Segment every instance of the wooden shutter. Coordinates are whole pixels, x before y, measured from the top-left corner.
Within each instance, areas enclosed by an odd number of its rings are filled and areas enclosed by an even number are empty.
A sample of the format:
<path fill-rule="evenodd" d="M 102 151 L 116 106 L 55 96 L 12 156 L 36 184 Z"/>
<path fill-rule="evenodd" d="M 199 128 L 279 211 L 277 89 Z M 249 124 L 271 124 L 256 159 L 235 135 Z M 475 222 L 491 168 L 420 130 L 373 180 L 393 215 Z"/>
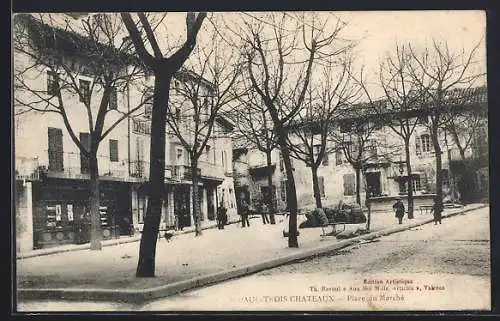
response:
<path fill-rule="evenodd" d="M 48 127 L 48 143 L 49 165 L 49 170 L 54 171 L 63 171 L 64 167 L 63 166 L 63 155 L 64 157 L 63 151 L 62 130 L 58 128 L 54 128 Z"/>
<path fill-rule="evenodd" d="M 117 162 L 119 161 L 118 150 L 118 140 L 110 139 L 109 142 L 110 160 L 112 162 Z"/>
<path fill-rule="evenodd" d="M 415 142 L 416 154 L 419 155 L 421 154 L 421 141 L 420 137 L 417 136 L 415 139 Z"/>
<path fill-rule="evenodd" d="M 81 174 L 85 174 L 90 172 L 90 163 L 89 159 L 84 153 L 80 152 L 80 158 Z M 80 141 L 84 148 L 88 151 L 90 150 L 90 134 L 88 133 L 80 133 Z"/>
<path fill-rule="evenodd" d="M 355 181 L 354 183 L 355 178 L 354 174 L 345 174 L 344 176 L 343 174 L 344 191 L 344 195 L 349 196 L 354 195 L 354 193 L 355 185 L 354 187 Z"/>

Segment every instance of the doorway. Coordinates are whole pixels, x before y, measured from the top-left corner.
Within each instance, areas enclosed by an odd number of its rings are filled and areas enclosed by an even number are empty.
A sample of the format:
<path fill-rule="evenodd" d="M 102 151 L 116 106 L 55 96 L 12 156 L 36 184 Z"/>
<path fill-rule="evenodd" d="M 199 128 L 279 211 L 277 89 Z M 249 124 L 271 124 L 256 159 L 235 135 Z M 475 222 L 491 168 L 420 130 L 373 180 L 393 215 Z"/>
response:
<path fill-rule="evenodd" d="M 174 194 L 174 213 L 178 218 L 179 225 L 181 225 L 184 227 L 191 226 L 190 203 L 190 191 L 188 185 L 180 185 L 175 187 Z"/>
<path fill-rule="evenodd" d="M 382 195 L 381 194 L 381 186 L 380 179 L 381 173 L 379 172 L 368 172 L 370 173 L 366 173 L 366 179 L 367 189 L 370 193 L 370 197 L 374 197 Z"/>

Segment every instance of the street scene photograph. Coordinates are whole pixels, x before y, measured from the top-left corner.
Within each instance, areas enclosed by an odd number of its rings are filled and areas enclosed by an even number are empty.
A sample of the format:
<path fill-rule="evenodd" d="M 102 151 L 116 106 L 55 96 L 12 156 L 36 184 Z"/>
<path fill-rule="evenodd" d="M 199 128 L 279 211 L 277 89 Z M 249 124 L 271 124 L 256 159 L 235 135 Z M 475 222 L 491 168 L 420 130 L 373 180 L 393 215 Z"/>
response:
<path fill-rule="evenodd" d="M 12 313 L 78 312 L 148 312 L 169 313 L 207 311 L 277 311 L 370 312 L 491 311 L 491 269 L 486 11 L 475 10 L 407 11 L 131 12 L 12 13 L 12 123 L 13 161 L 12 193 L 13 291 Z"/>

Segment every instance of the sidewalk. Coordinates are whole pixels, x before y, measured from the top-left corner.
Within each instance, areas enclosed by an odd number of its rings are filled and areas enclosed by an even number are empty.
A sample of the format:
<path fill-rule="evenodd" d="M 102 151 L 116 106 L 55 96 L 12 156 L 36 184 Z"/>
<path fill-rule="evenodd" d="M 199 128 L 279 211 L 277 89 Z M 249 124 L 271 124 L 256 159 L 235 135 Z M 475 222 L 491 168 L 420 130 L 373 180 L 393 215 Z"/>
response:
<path fill-rule="evenodd" d="M 40 249 L 17 253 L 17 259 L 22 259 L 39 256 L 56 254 L 59 253 L 86 250 L 90 249 L 90 243 L 83 244 L 70 244 L 58 246 L 51 248 Z M 136 235 L 132 236 L 121 236 L 120 238 L 116 239 L 105 240 L 101 241 L 102 247 L 112 246 L 116 246 L 116 245 L 140 241 L 142 233 L 136 231 Z M 217 226 L 215 221 L 210 221 L 202 224 L 202 230 L 211 229 L 218 227 Z M 194 226 L 183 228 L 183 231 L 175 231 L 174 234 L 178 235 L 188 233 L 193 233 L 195 230 Z M 239 219 L 232 219 L 234 220 L 229 220 L 228 224 L 234 224 L 239 222 Z"/>
<path fill-rule="evenodd" d="M 68 252 L 22 259 L 17 261 L 18 294 L 24 299 L 56 299 L 125 301 L 133 302 L 166 296 L 204 285 L 255 272 L 300 259 L 334 250 L 361 241 L 400 231 L 432 221 L 432 215 L 416 213 L 414 220 L 405 220 L 403 225 L 398 225 L 393 213 L 385 212 L 373 213 L 371 233 L 347 240 L 340 240 L 330 237 L 321 242 L 321 228 L 300 229 L 299 248 L 292 249 L 287 247 L 287 239 L 281 235 L 286 223 L 278 215 L 276 225 L 263 225 L 260 218 L 252 219 L 250 228 L 241 228 L 239 224 L 228 225 L 224 230 L 212 229 L 206 230 L 201 237 L 195 237 L 193 233 L 176 235 L 169 243 L 162 238 L 157 243 L 156 278 L 135 278 L 139 242 L 134 242 L 105 247 L 100 251 L 83 250 L 76 252 Z M 463 209 L 448 209 L 443 213 L 444 217 L 487 206 L 483 204 L 468 205 Z M 305 219 L 301 216 L 299 223 Z"/>

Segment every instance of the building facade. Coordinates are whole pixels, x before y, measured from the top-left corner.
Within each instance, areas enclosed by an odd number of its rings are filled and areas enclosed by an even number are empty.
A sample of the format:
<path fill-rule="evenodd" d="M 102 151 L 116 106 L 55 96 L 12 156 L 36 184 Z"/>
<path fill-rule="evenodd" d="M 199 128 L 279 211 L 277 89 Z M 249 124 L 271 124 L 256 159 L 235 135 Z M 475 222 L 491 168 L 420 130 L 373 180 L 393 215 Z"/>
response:
<path fill-rule="evenodd" d="M 470 142 L 465 151 L 465 161 L 472 174 L 471 182 L 465 182 L 463 173 L 464 162 L 452 136 L 449 131 L 441 130 L 439 139 L 442 152 L 442 170 L 444 201 L 463 200 L 464 189 L 473 191 L 473 198 L 465 201 L 485 201 L 488 197 L 488 145 L 487 94 L 486 88 L 478 88 L 467 108 L 476 109 L 482 120 L 478 122 L 478 128 L 473 132 L 466 132 L 465 136 L 471 137 Z M 365 204 L 366 190 L 369 190 L 373 210 L 386 210 L 390 208 L 395 197 L 400 197 L 406 202 L 408 188 L 407 177 L 406 159 L 403 140 L 388 126 L 383 126 L 371 134 L 366 150 L 374 156 L 369 159 L 365 177 L 361 176 L 361 203 Z M 410 139 L 410 158 L 412 170 L 414 205 L 432 204 L 436 189 L 436 159 L 428 124 L 429 120 L 427 116 L 418 115 L 419 119 Z M 348 203 L 356 203 L 356 177 L 354 167 L 347 161 L 344 151 L 333 142 L 327 149 L 332 151 L 326 155 L 318 169 L 319 188 L 323 206 L 335 206 L 341 201 Z M 264 198 L 262 186 L 267 186 L 265 154 L 253 148 L 236 148 L 234 152 L 236 157 L 234 161 L 237 188 L 248 189 L 252 201 L 258 203 Z M 302 161 L 293 158 L 294 177 L 299 209 L 311 209 L 316 206 L 313 193 L 311 168 Z M 277 148 L 273 153 L 273 165 L 271 169 L 273 176 L 273 181 L 277 186 L 275 195 L 278 200 L 278 211 L 286 209 L 286 178 L 280 157 L 280 152 Z M 336 138 L 341 135 L 341 121 L 335 126 Z M 291 134 L 290 141 L 300 142 Z"/>
<path fill-rule="evenodd" d="M 82 154 L 68 131 L 60 114 L 39 110 L 40 101 L 28 95 L 26 91 L 14 90 L 14 98 L 33 104 L 34 108 L 14 104 L 15 186 L 16 239 L 18 252 L 64 244 L 88 242 L 88 233 L 81 232 L 89 213 L 90 178 L 88 158 Z M 149 166 L 152 101 L 144 99 L 152 94 L 145 89 L 153 87 L 154 79 L 145 71 L 142 77 L 128 84 L 125 90 L 114 90 L 108 103 L 104 126 L 105 130 L 127 114 L 109 133 L 100 143 L 97 155 L 99 171 L 100 207 L 103 238 L 107 239 L 141 232 L 147 207 L 147 182 L 149 178 Z M 218 134 L 213 136 L 203 160 L 199 163 L 201 179 L 200 190 L 201 208 L 204 224 L 214 221 L 217 202 L 224 201 L 230 216 L 236 214 L 233 186 L 231 159 L 232 155 L 232 143 L 228 133 L 233 129 L 230 122 L 220 116 L 214 126 Z M 165 189 L 161 223 L 163 228 L 174 227 L 181 219 L 184 227 L 193 225 L 189 162 L 184 150 L 174 135 L 167 132 L 165 160 Z M 43 102 L 53 100 L 54 78 L 47 68 L 37 64 L 30 52 L 13 51 L 14 75 L 22 75 L 23 84 L 39 97 Z M 58 78 L 73 76 L 81 91 L 92 93 L 82 99 L 89 99 L 91 113 L 97 114 L 102 95 L 102 90 L 89 91 L 84 89 L 100 87 L 94 73 L 85 68 L 85 55 L 71 55 L 63 50 L 55 52 L 54 57 L 64 59 L 74 72 L 61 74 Z M 61 86 L 61 94 L 64 98 L 66 118 L 78 140 L 83 144 L 88 141 L 89 134 L 88 113 L 79 95 Z M 54 33 L 55 37 L 81 37 L 47 25 L 29 16 L 14 21 L 22 27 L 28 24 Z M 181 80 L 177 79 L 171 83 L 174 91 L 176 82 Z M 141 106 L 134 112 L 128 113 L 137 106 Z M 183 208 L 190 209 L 184 213 Z"/>

